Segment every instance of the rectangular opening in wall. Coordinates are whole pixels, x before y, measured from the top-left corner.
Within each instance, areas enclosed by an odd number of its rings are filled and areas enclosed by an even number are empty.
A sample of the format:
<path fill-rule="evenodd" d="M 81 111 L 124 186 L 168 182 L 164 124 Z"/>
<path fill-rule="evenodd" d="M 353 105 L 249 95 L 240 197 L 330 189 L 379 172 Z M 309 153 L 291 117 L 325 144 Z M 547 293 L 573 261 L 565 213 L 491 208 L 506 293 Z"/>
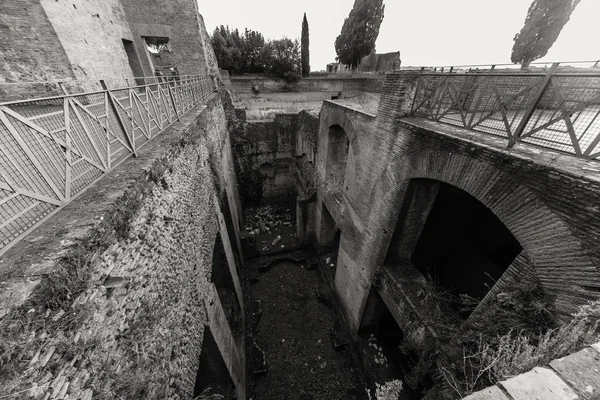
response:
<path fill-rule="evenodd" d="M 241 306 L 236 292 L 232 275 L 228 263 L 225 250 L 220 233 L 217 233 L 213 251 L 213 263 L 212 268 L 211 281 L 215 286 L 221 303 L 231 330 L 236 339 L 240 339 L 243 331 L 243 319 Z"/>
<path fill-rule="evenodd" d="M 365 360 L 368 369 L 375 378 L 377 383 L 382 384 L 389 381 L 398 379 L 404 381 L 401 399 L 418 399 L 422 397 L 423 391 L 431 387 L 432 383 L 428 375 L 419 373 L 415 368 L 419 364 L 419 359 L 415 352 L 405 343 L 405 336 L 395 319 L 376 289 L 372 287 L 369 294 L 359 329 L 358 335 L 363 345 Z"/>
<path fill-rule="evenodd" d="M 193 397 L 194 399 L 201 398 L 209 399 L 214 398 L 225 399 L 230 400 L 235 398 L 235 386 L 219 349 L 210 328 L 207 325 L 205 328 L 200 357 L 196 378 Z"/>
<path fill-rule="evenodd" d="M 326 266 L 325 269 L 329 274 L 329 278 L 334 281 L 337 267 L 337 261 L 339 252 L 341 237 L 341 230 L 337 227 L 333 218 L 324 203 L 322 206 L 320 241 L 319 245 L 322 253 L 321 259 L 325 261 Z"/>
<path fill-rule="evenodd" d="M 170 42 L 168 37 L 157 37 L 143 36 L 151 61 L 155 69 L 155 74 L 161 76 L 175 76 L 179 74 L 173 55 Z"/>
<path fill-rule="evenodd" d="M 125 49 L 129 64 L 135 78 L 136 76 L 135 83 L 138 85 L 144 85 L 145 83 L 143 78 L 138 78 L 144 76 L 144 74 L 139 57 L 135 49 L 134 43 L 130 40 L 122 39 L 123 45 Z"/>
<path fill-rule="evenodd" d="M 240 280 L 243 280 L 243 271 L 241 267 L 242 263 L 241 256 L 241 252 L 238 243 L 234 221 L 229 204 L 229 196 L 226 190 L 221 197 L 220 204 L 221 210 L 223 214 L 225 222 L 227 232 L 229 240 L 230 241 L 234 256 L 236 265 L 236 269 Z"/>

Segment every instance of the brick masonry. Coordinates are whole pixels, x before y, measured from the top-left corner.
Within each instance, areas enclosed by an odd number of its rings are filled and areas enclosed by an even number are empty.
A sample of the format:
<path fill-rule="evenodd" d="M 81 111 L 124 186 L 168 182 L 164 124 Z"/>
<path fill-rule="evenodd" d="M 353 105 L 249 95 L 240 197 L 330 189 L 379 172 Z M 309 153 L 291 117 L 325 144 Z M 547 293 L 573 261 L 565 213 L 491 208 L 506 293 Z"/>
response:
<path fill-rule="evenodd" d="M 197 2 L 190 0 L 173 0 L 166 2 L 159 0 L 121 0 L 122 4 L 131 27 L 133 38 L 145 75 L 153 75 L 153 71 L 143 36 L 168 37 L 172 51 L 171 58 L 177 67 L 180 74 L 205 74 L 220 75 L 214 53 L 210 44 L 210 38 L 206 30 L 202 16 L 200 15 Z"/>
<path fill-rule="evenodd" d="M 134 76 L 122 43 L 122 39 L 131 40 L 132 36 L 124 11 L 119 0 L 41 0 L 42 5 L 66 53 L 76 78 L 81 81 L 81 90 L 100 90 L 98 79 L 108 78 L 117 85 L 117 81 L 123 85 L 126 79 Z"/>
<path fill-rule="evenodd" d="M 520 243 L 535 272 L 548 292 L 556 296 L 555 306 L 560 317 L 565 319 L 582 304 L 597 297 L 600 286 L 600 255 L 595 244 L 600 234 L 599 208 L 595 206 L 600 187 L 600 173 L 593 163 L 523 145 L 510 150 L 494 137 L 423 120 L 405 117 L 410 107 L 416 74 L 408 72 L 388 74 L 376 118 L 333 102 L 326 102 L 321 112 L 317 171 L 320 176 L 325 176 L 328 133 L 329 126 L 339 125 L 344 129 L 350 141 L 354 166 L 348 161 L 347 169 L 355 169 L 355 178 L 350 180 L 342 196 L 333 196 L 323 191 L 318 193 L 317 220 L 323 203 L 331 213 L 342 232 L 338 264 L 336 286 L 351 325 L 357 328 L 374 273 L 382 263 L 410 180 L 416 178 L 428 178 L 452 184 L 471 194 L 491 210 L 510 230 Z"/>
<path fill-rule="evenodd" d="M 129 86 L 134 83 L 132 76 L 154 76 L 154 70 L 142 36 L 169 37 L 172 51 L 172 59 L 181 74 L 211 74 L 217 76 L 219 72 L 215 56 L 196 1 L 190 0 L 161 1 L 119 0 L 5 0 L 0 5 L 0 34 L 3 39 L 0 45 L 0 100 L 7 101 L 63 94 L 58 82 L 68 82 L 64 85 L 70 93 L 101 90 L 99 80 L 104 79 L 110 88 Z M 135 47 L 128 58 L 123 41 L 132 41 Z"/>
<path fill-rule="evenodd" d="M 124 195 L 142 200 L 131 221 L 128 238 L 116 240 L 106 249 L 94 254 L 90 279 L 84 292 L 73 300 L 72 308 L 79 310 L 80 319 L 74 329 L 49 333 L 42 346 L 32 345 L 28 348 L 31 367 L 3 384 L 2 393 L 11 393 L 23 390 L 22 397 L 94 399 L 133 398 L 156 398 L 189 399 L 193 393 L 205 325 L 209 326 L 237 389 L 237 398 L 245 399 L 245 357 L 243 339 L 230 329 L 215 287 L 210 281 L 213 245 L 218 230 L 224 243 L 231 273 L 238 291 L 241 286 L 235 271 L 234 259 L 219 201 L 220 193 L 228 188 L 228 202 L 237 216 L 235 186 L 225 113 L 220 97 L 214 96 L 204 108 L 193 110 L 142 149 L 139 157 L 127 160 L 81 196 L 66 206 L 3 256 L 1 262 L 4 285 L 0 288 L 4 294 L 23 281 L 33 281 L 56 268 L 57 258 L 102 227 L 103 217 L 111 213 Z M 61 310 L 42 311 L 35 318 L 61 319 Z M 20 305 L 3 303 L 3 311 L 9 315 Z M 222 173 L 215 176 L 213 164 Z M 116 285 L 106 285 L 110 281 L 121 282 Z"/>
<path fill-rule="evenodd" d="M 60 90 L 56 85 L 38 84 L 35 88 L 29 87 L 29 92 L 25 86 L 16 84 L 23 81 L 45 81 L 57 79 L 74 79 L 74 75 L 66 53 L 59 40 L 42 5 L 39 0 L 3 0 L 0 5 L 0 59 L 0 99 L 21 99 L 26 98 L 32 93 L 58 94 Z"/>

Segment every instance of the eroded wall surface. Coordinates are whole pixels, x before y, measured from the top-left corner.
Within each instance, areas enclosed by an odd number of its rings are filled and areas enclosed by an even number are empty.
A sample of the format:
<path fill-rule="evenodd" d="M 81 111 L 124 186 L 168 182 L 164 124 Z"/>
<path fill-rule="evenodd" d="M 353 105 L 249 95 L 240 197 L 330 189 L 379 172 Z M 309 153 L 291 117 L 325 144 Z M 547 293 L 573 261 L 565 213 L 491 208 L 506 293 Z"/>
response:
<path fill-rule="evenodd" d="M 37 82 L 59 79 L 74 79 L 74 74 L 65 51 L 60 42 L 40 1 L 36 0 L 4 0 L 0 5 L 0 37 L 4 38 L 0 42 L 0 98 L 8 100 L 25 98 L 32 93 L 52 95 L 60 93 L 59 87 L 52 85 L 48 86 L 42 83 L 26 86 L 15 84 L 22 81 Z"/>
<path fill-rule="evenodd" d="M 38 322 L 27 331 L 17 329 L 11 332 L 11 343 L 22 343 L 17 353 L 20 358 L 3 364 L 5 380 L 2 384 L 2 393 L 20 392 L 21 398 L 52 396 L 88 399 L 141 398 L 191 398 L 202 352 L 203 332 L 209 326 L 236 387 L 237 398 L 245 399 L 245 363 L 243 332 L 231 325 L 231 308 L 223 306 L 217 289 L 212 281 L 213 249 L 218 231 L 224 244 L 229 270 L 236 288 L 229 294 L 243 306 L 239 278 L 223 212 L 223 194 L 234 182 L 226 118 L 220 97 L 215 94 L 204 109 L 195 109 L 140 150 L 140 157 L 127 160 L 86 192 L 65 207 L 2 257 L 2 285 L 0 297 L 6 324 L 17 323 L 23 314 Z M 19 305 L 10 301 L 20 289 L 33 290 Z M 238 214 L 236 199 L 224 199 Z M 74 287 L 65 282 L 76 278 L 83 280 Z M 60 291 L 61 284 L 72 288 L 67 295 Z"/>
<path fill-rule="evenodd" d="M 334 98 L 348 100 L 371 109 L 376 109 L 383 86 L 383 77 L 376 75 L 339 76 L 317 75 L 302 79 L 295 83 L 289 83 L 281 79 L 260 75 L 245 75 L 241 76 L 232 76 L 230 79 L 237 103 L 237 107 L 245 108 L 248 120 L 273 120 L 278 113 L 297 113 L 303 110 L 318 112 L 324 100 L 330 100 Z"/>
<path fill-rule="evenodd" d="M 109 79 L 123 86 L 126 79 L 134 76 L 124 49 L 122 39 L 129 40 L 133 39 L 126 16 L 119 0 L 77 0 L 69 1 L 41 0 L 42 5 L 70 62 L 75 78 L 81 81 L 80 85 L 83 90 L 100 90 L 98 79 Z"/>
<path fill-rule="evenodd" d="M 3 39 L 0 45 L 0 99 L 7 101 L 64 94 L 58 82 L 62 82 L 65 89 L 71 93 L 103 90 L 98 80 L 103 79 L 110 88 L 144 84 L 143 79 L 131 80 L 135 76 L 154 76 L 155 70 L 144 37 L 168 38 L 170 51 L 166 54 L 179 74 L 204 74 L 219 75 L 216 58 L 196 2 L 192 0 L 163 1 L 113 0 L 5 0 L 0 5 L 0 31 Z"/>

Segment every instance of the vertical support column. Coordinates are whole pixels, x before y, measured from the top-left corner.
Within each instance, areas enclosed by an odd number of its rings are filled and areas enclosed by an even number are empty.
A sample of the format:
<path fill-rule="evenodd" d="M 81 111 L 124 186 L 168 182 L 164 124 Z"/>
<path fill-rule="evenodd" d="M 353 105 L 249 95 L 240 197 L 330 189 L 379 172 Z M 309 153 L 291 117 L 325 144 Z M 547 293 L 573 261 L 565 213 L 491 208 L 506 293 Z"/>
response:
<path fill-rule="evenodd" d="M 386 259 L 393 258 L 399 260 L 409 260 L 412 256 L 428 217 L 439 192 L 440 183 L 436 181 L 424 180 L 418 180 L 410 184 L 404 203 L 402 206 L 398 220 L 390 245 Z"/>
<path fill-rule="evenodd" d="M 296 223 L 298 242 L 303 243 L 305 239 L 305 219 L 304 212 L 305 204 L 296 199 Z"/>
<path fill-rule="evenodd" d="M 336 223 L 333 217 L 323 202 L 319 205 L 320 212 L 318 216 L 319 218 L 319 223 L 317 235 L 317 242 L 319 247 L 325 247 L 332 246 L 334 242 L 336 230 Z"/>

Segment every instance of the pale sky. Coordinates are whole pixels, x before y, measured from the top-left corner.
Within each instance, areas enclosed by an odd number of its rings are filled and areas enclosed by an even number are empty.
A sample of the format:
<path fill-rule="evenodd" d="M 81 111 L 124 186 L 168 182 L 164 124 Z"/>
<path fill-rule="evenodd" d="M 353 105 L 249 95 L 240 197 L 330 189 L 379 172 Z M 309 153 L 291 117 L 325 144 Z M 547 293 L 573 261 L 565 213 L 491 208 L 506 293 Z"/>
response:
<path fill-rule="evenodd" d="M 402 66 L 429 66 L 509 63 L 514 35 L 522 28 L 531 0 L 384 0 L 385 14 L 376 47 L 378 53 L 401 51 Z M 310 31 L 311 71 L 324 70 L 327 63 L 335 62 L 334 42 L 355 0 L 304 0 L 300 1 L 270 0 L 198 0 L 200 11 L 204 17 L 207 29 L 211 33 L 217 25 L 228 25 L 243 32 L 244 28 L 256 30 L 271 39 L 285 37 L 300 38 L 303 13 L 307 13 Z M 561 61 L 600 60 L 600 0 L 582 0 L 547 55 L 539 61 Z"/>

